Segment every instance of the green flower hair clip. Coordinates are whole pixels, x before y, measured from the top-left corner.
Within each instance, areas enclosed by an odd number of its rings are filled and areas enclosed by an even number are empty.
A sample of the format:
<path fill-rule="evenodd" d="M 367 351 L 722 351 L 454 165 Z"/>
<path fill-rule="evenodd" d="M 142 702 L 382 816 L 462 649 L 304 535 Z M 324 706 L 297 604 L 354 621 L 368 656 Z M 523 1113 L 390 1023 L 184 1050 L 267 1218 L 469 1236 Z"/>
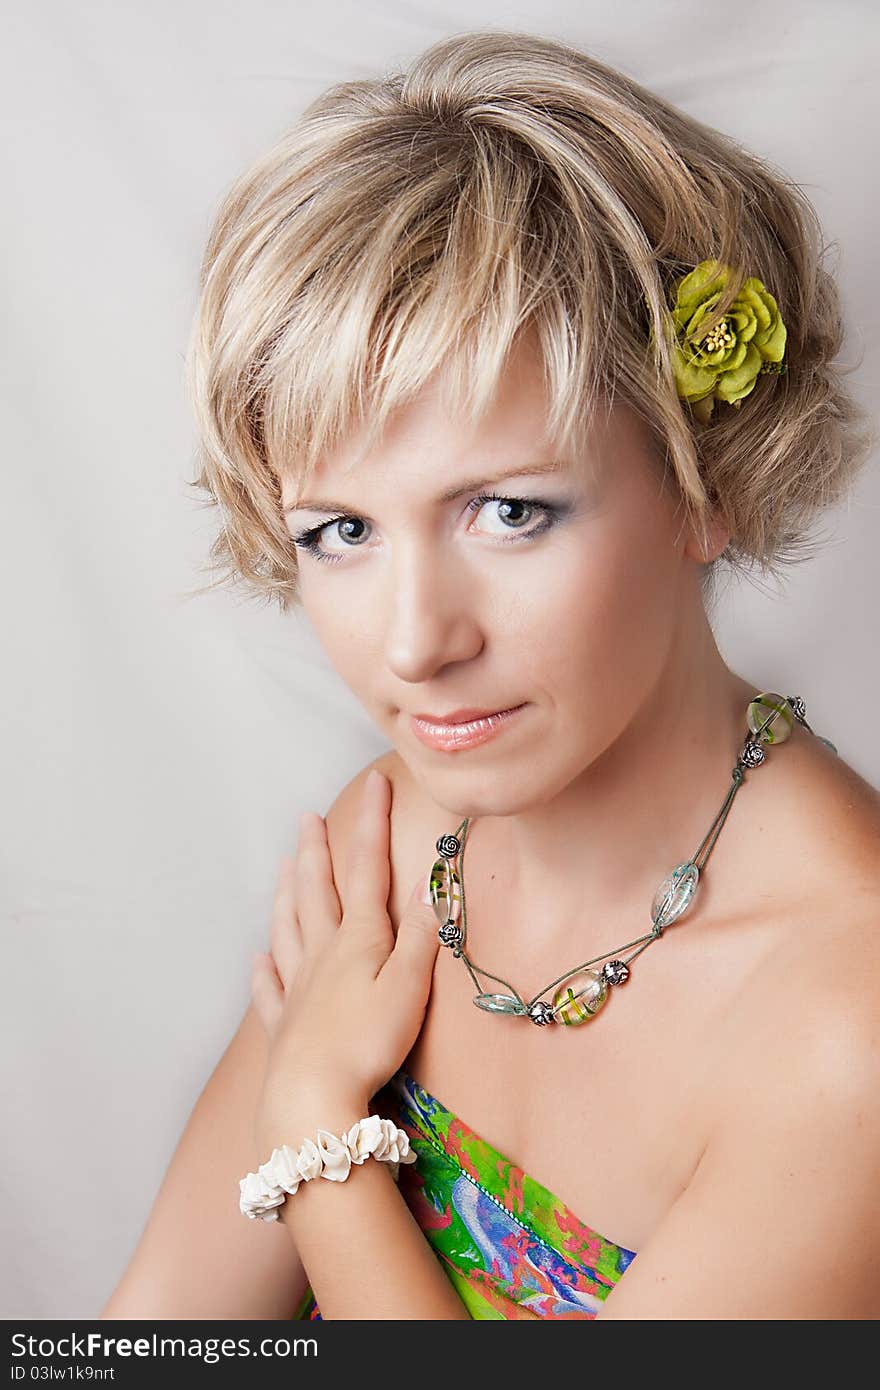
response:
<path fill-rule="evenodd" d="M 787 369 L 783 361 L 787 332 L 775 299 L 758 278 L 748 277 L 720 323 L 707 333 L 699 331 L 702 323 L 711 315 L 720 299 L 731 269 L 713 260 L 705 260 L 676 282 L 670 318 L 673 330 L 672 357 L 679 396 L 690 403 L 695 417 L 707 424 L 717 399 L 739 408 L 742 399 L 753 390 L 759 373 L 784 373 Z"/>

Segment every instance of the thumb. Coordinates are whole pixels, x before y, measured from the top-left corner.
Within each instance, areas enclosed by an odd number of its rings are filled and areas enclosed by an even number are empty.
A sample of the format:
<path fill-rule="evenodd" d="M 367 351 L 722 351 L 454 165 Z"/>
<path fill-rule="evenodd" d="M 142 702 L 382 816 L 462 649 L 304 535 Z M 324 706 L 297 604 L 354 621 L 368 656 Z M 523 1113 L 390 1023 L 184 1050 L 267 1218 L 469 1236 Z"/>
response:
<path fill-rule="evenodd" d="M 404 989 L 411 995 L 418 981 L 424 985 L 425 998 L 429 992 L 431 975 L 440 943 L 438 932 L 438 919 L 428 897 L 430 873 L 418 878 L 399 921 L 395 944 L 380 973 L 394 989 Z"/>

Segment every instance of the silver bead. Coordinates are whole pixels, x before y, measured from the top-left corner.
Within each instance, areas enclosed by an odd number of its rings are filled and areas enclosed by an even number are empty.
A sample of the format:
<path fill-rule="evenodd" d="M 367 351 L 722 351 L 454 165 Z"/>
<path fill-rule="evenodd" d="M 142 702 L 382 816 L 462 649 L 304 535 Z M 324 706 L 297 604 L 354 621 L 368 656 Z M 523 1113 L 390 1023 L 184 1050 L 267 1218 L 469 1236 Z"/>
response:
<path fill-rule="evenodd" d="M 537 1000 L 528 1008 L 528 1015 L 535 1024 L 542 1026 L 550 1023 L 554 1021 L 553 1011 L 550 1004 L 542 1000 Z"/>
<path fill-rule="evenodd" d="M 447 921 L 440 926 L 438 930 L 438 936 L 442 944 L 446 946 L 456 946 L 460 944 L 463 938 L 461 929 L 457 922 Z"/>
<path fill-rule="evenodd" d="M 447 834 L 439 837 L 435 846 L 438 853 L 445 859 L 451 859 L 458 855 L 461 845 L 459 838 L 453 834 Z"/>
<path fill-rule="evenodd" d="M 787 696 L 789 704 L 796 719 L 801 722 L 805 719 L 806 711 L 805 703 L 802 697 L 798 696 Z"/>
<path fill-rule="evenodd" d="M 609 984 L 617 986 L 625 982 L 629 976 L 629 968 L 625 963 L 616 959 L 606 963 L 602 968 L 602 974 L 604 978 Z"/>
<path fill-rule="evenodd" d="M 740 756 L 740 760 L 745 767 L 754 768 L 760 766 L 765 760 L 765 754 L 763 749 L 760 744 L 751 741 L 747 739 L 744 744 L 742 752 Z"/>

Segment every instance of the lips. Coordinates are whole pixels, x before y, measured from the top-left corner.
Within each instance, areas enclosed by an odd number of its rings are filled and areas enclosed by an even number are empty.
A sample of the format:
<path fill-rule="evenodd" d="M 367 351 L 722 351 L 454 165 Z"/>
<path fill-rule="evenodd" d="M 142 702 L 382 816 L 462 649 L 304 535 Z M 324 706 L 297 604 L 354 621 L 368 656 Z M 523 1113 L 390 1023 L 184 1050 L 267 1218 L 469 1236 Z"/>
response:
<path fill-rule="evenodd" d="M 412 717 L 430 725 L 439 726 L 448 726 L 488 718 L 493 715 L 507 712 L 519 706 L 510 707 L 496 707 L 488 709 L 479 709 L 475 707 L 464 707 L 445 715 L 438 715 L 427 713 L 416 713 Z"/>
<path fill-rule="evenodd" d="M 500 735 L 501 731 L 516 723 L 516 716 L 527 707 L 526 703 L 503 710 L 498 710 L 462 720 L 450 721 L 451 716 L 445 716 L 446 722 L 433 722 L 421 716 L 410 716 L 409 723 L 412 734 L 422 743 L 436 751 L 449 754 L 460 753 L 478 746 Z M 463 711 L 455 711 L 456 716 Z"/>

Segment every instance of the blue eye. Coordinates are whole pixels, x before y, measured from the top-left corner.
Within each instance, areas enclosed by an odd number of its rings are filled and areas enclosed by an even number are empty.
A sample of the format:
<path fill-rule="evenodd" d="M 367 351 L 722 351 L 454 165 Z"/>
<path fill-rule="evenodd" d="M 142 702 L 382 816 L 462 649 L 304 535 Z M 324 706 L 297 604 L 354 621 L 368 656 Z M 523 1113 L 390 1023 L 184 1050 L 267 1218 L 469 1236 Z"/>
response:
<path fill-rule="evenodd" d="M 332 526 L 344 523 L 358 522 L 362 519 L 355 517 L 340 517 L 303 531 L 292 537 L 294 544 L 300 549 L 317 559 L 329 563 L 335 563 L 344 558 L 339 554 L 327 553 L 320 544 L 319 538 L 325 530 Z"/>
<path fill-rule="evenodd" d="M 505 503 L 509 511 L 511 504 L 515 510 L 524 508 L 529 512 L 536 510 L 544 514 L 544 519 L 537 525 L 525 530 L 522 524 L 505 528 L 520 533 L 503 540 L 502 544 L 532 540 L 548 531 L 571 508 L 567 505 L 547 502 L 536 498 L 513 497 L 497 493 L 483 493 L 472 498 L 468 504 L 469 511 L 477 512 L 487 503 L 496 502 Z M 342 554 L 329 552 L 323 548 L 319 537 L 331 526 L 364 526 L 363 519 L 356 516 L 339 516 L 292 536 L 293 543 L 301 550 L 319 560 L 328 563 L 336 563 L 344 558 Z M 356 544 L 344 548 L 356 549 Z"/>

